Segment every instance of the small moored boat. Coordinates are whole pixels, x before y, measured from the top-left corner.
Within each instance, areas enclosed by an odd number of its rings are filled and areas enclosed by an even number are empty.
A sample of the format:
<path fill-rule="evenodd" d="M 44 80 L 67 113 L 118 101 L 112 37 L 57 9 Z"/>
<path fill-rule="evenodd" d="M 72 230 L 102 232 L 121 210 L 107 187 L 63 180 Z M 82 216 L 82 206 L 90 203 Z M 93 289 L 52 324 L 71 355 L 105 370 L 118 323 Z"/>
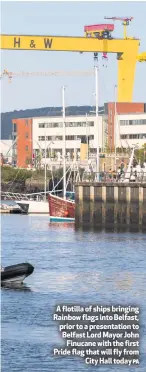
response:
<path fill-rule="evenodd" d="M 31 264 L 27 263 L 22 263 L 20 264 L 19 264 L 8 266 L 4 268 L 1 268 L 1 285 L 9 284 L 14 283 L 22 283 L 25 278 L 33 273 L 34 269 L 34 268 Z"/>

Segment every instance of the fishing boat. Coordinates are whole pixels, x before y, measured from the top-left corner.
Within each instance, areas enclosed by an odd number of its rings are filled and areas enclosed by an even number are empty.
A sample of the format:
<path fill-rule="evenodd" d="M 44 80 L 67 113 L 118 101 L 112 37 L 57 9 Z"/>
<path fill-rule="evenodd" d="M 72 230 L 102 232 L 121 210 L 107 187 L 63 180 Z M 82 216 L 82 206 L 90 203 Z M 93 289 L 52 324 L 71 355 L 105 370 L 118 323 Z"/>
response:
<path fill-rule="evenodd" d="M 1 268 L 1 284 L 2 286 L 13 283 L 19 283 L 19 284 L 23 283 L 24 279 L 33 273 L 34 269 L 34 268 L 31 264 L 27 263 L 22 263 L 20 264 L 19 264 L 8 266 L 4 268 Z"/>
<path fill-rule="evenodd" d="M 24 194 L 9 192 L 2 192 L 1 195 L 2 199 L 11 201 L 15 202 L 17 207 L 19 206 L 21 208 L 21 212 L 25 214 L 49 214 L 48 207 L 48 201 L 46 200 L 41 200 L 47 198 L 46 193 L 47 195 L 47 192 L 45 193 L 44 192 L 28 194 Z M 45 194 L 45 198 L 44 195 Z"/>
<path fill-rule="evenodd" d="M 53 195 L 49 194 L 48 198 L 49 202 L 50 218 L 51 221 L 56 222 L 54 221 L 61 222 L 73 222 L 75 217 L 75 202 L 70 200 L 64 199 L 60 197 Z"/>
<path fill-rule="evenodd" d="M 20 209 L 22 208 L 18 205 L 12 205 L 4 204 L 0 204 L 0 213 L 4 213 L 17 214 L 21 214 L 25 213 L 23 209 Z"/>
<path fill-rule="evenodd" d="M 28 201 L 21 199 L 23 200 L 18 200 L 17 203 L 24 212 L 24 213 L 31 214 L 48 214 L 48 205 L 47 201 L 35 200 L 26 200 Z"/>
<path fill-rule="evenodd" d="M 63 85 L 62 89 L 63 115 L 63 197 L 59 197 L 53 194 L 54 193 L 49 193 L 48 198 L 49 207 L 50 219 L 51 222 L 74 222 L 75 218 L 75 200 L 68 200 L 66 197 L 66 146 L 66 138 L 65 133 L 66 135 L 65 118 L 65 103 L 64 98 L 65 88 Z"/>

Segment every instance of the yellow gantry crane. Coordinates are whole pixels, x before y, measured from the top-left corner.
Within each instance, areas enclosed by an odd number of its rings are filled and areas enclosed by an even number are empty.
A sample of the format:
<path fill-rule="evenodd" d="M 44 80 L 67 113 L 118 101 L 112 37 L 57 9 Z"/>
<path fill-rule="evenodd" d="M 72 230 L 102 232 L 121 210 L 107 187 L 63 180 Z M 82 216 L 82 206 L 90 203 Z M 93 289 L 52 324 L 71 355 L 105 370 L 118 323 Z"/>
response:
<path fill-rule="evenodd" d="M 127 30 L 124 34 L 124 39 L 117 38 L 112 38 L 113 24 L 111 30 L 108 24 L 101 24 L 99 25 L 91 25 L 84 28 L 85 33 L 84 37 L 55 36 L 47 35 L 42 36 L 34 35 L 9 35 L 5 34 L 1 35 L 1 49 L 20 51 L 24 50 L 39 51 L 63 51 L 84 53 L 85 52 L 91 52 L 95 54 L 103 53 L 104 58 L 109 53 L 116 53 L 118 64 L 118 102 L 132 102 L 135 72 L 136 65 L 137 61 L 144 62 L 146 53 L 138 54 L 140 44 L 140 40 L 136 38 L 127 38 Z M 122 17 L 126 29 L 132 17 L 127 17 L 125 21 Z"/>
<path fill-rule="evenodd" d="M 146 62 L 146 52 L 142 52 L 144 53 L 139 54 L 137 58 L 138 61 L 141 62 Z"/>
<path fill-rule="evenodd" d="M 124 26 L 124 39 L 127 39 L 128 38 L 127 33 L 127 26 L 129 26 L 129 21 L 130 23 L 133 19 L 133 17 L 104 17 L 104 19 L 108 19 L 109 21 L 109 19 L 115 21 L 122 21 L 122 25 Z"/>

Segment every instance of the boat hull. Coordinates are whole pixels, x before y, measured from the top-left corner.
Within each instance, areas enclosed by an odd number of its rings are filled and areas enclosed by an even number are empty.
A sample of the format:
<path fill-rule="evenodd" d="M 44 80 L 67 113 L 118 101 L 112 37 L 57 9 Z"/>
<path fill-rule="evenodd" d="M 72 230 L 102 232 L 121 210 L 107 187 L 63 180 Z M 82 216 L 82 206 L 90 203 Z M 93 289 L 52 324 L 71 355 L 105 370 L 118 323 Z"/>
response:
<path fill-rule="evenodd" d="M 67 223 L 72 222 L 76 221 L 75 220 L 75 218 L 71 218 L 59 217 L 50 216 L 50 222 L 69 222 Z"/>
<path fill-rule="evenodd" d="M 54 195 L 49 194 L 48 198 L 49 206 L 50 217 L 52 218 L 55 217 L 66 218 L 67 221 L 69 218 L 74 219 L 75 217 L 75 203 L 74 201 L 70 201 L 59 197 Z"/>
<path fill-rule="evenodd" d="M 49 214 L 48 206 L 48 202 L 42 201 L 37 201 L 29 200 L 27 201 L 21 200 L 15 202 L 20 206 L 24 213 L 33 214 Z"/>
<path fill-rule="evenodd" d="M 1 284 L 2 286 L 7 284 L 14 283 L 22 283 L 24 279 L 33 273 L 34 269 L 34 268 L 31 264 L 27 263 L 21 263 L 23 264 L 19 264 L 5 267 L 6 268 L 2 271 L 1 272 Z"/>

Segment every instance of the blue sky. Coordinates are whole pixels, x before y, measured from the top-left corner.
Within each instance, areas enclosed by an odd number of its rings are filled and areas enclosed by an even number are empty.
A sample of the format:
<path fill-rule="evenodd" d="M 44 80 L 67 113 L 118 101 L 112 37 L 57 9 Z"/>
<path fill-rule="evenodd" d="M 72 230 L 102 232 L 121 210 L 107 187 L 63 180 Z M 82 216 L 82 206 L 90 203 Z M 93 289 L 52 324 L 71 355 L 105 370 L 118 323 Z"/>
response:
<path fill-rule="evenodd" d="M 129 36 L 141 37 L 140 51 L 146 51 L 146 28 L 145 24 L 146 6 L 146 2 L 50 2 L 24 2 L 2 1 L 1 6 L 2 21 L 1 28 L 1 33 L 9 34 L 68 35 L 82 36 L 84 32 L 84 25 L 89 24 L 104 23 L 104 16 L 133 16 L 134 18 L 129 27 L 128 32 Z M 2 79 L 2 95 L 1 108 L 3 112 L 22 109 L 61 105 L 61 85 L 67 85 L 66 94 L 66 106 L 71 105 L 82 105 L 86 104 L 93 105 L 95 99 L 93 95 L 95 91 L 94 84 L 94 77 L 65 77 L 20 77 L 13 78 L 12 82 L 10 85 L 7 78 Z M 5 68 L 10 71 L 18 72 L 22 70 L 31 72 L 36 71 L 75 70 L 88 70 L 93 68 L 93 54 L 89 53 L 79 54 L 80 53 L 58 52 L 20 51 L 7 51 L 2 51 L 1 66 L 2 72 Z M 103 63 L 100 56 L 99 89 L 99 102 L 101 105 L 105 102 L 114 100 L 114 86 L 117 81 L 117 65 L 116 56 L 110 54 L 109 57 L 107 67 L 103 67 Z M 146 102 L 146 63 L 137 63 L 135 79 L 133 101 L 142 102 Z M 120 22 L 116 22 L 114 35 L 117 37 L 123 37 L 123 27 Z"/>

